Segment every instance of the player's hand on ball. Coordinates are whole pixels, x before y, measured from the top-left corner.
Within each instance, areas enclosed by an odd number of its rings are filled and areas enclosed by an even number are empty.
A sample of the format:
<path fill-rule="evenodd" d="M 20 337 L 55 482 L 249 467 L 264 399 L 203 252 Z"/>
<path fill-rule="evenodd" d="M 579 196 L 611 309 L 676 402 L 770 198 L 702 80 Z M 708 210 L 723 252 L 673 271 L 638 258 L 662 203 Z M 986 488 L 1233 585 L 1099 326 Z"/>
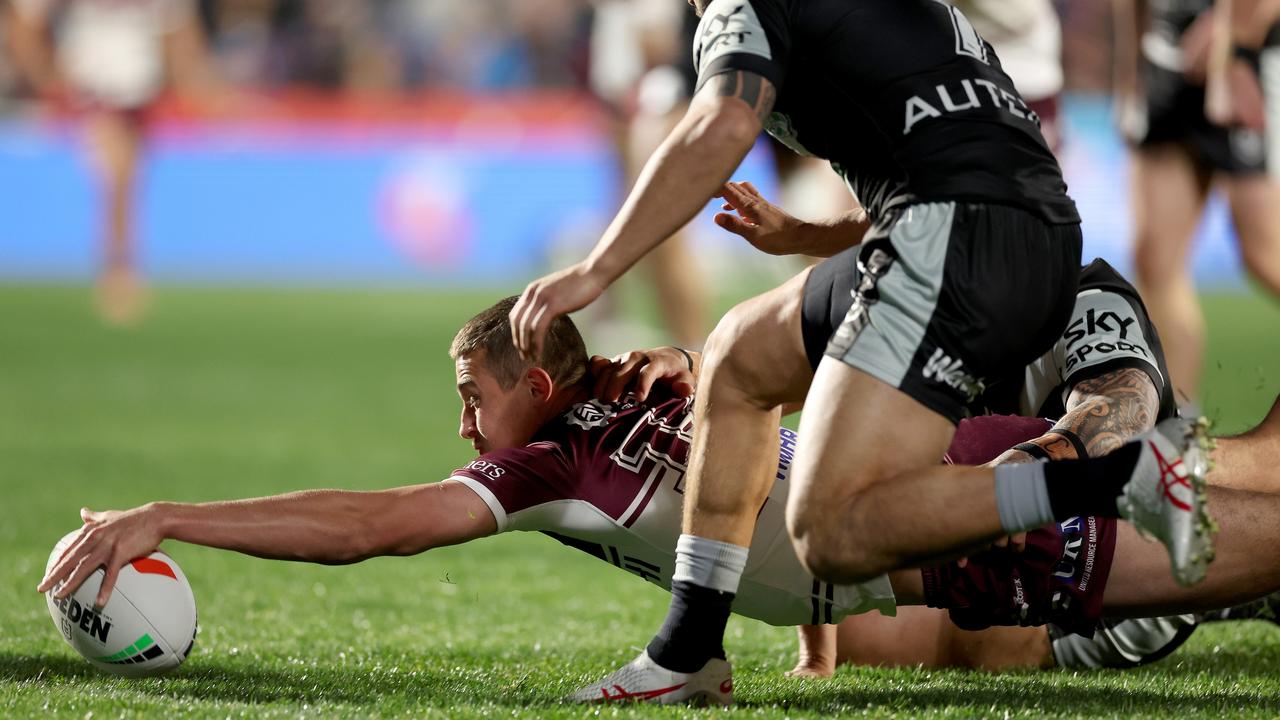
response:
<path fill-rule="evenodd" d="M 797 244 L 796 232 L 802 223 L 765 199 L 750 182 L 727 182 L 716 196 L 725 201 L 721 208 L 727 212 L 718 213 L 714 218 L 715 224 L 742 237 L 758 249 L 771 255 L 786 255 L 801 252 Z"/>
<path fill-rule="evenodd" d="M 110 511 L 96 512 L 82 507 L 80 515 L 85 524 L 60 558 L 50 569 L 37 587 L 37 591 L 43 593 L 56 587 L 55 597 L 61 599 L 71 594 L 98 568 L 103 568 L 105 576 L 96 599 L 96 607 L 104 607 L 109 599 L 121 567 L 136 558 L 145 556 L 154 551 L 164 538 L 148 505 L 125 511 Z"/>
<path fill-rule="evenodd" d="M 606 402 L 615 402 L 629 391 L 640 403 L 646 399 L 655 384 L 663 384 L 679 397 L 687 397 L 693 394 L 697 376 L 689 367 L 690 362 L 682 352 L 669 346 L 642 351 L 632 351 L 617 356 L 610 360 L 600 356 L 593 356 L 590 361 L 590 370 L 595 382 L 593 386 L 595 397 Z"/>
<path fill-rule="evenodd" d="M 540 356 L 545 335 L 555 317 L 583 308 L 599 297 L 608 283 L 592 274 L 582 262 L 566 269 L 550 274 L 529 284 L 512 309 L 509 315 L 514 342 L 522 357 L 534 363 Z"/>

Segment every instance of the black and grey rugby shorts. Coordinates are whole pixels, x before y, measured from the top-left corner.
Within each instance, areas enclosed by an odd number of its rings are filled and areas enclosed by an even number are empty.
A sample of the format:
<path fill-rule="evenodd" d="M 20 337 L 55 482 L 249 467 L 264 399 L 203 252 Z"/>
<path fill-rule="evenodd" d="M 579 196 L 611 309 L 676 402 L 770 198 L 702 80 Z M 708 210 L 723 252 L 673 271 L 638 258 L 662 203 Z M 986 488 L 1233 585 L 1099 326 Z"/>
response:
<path fill-rule="evenodd" d="M 824 353 L 880 379 L 957 424 L 987 382 L 1021 369 L 1050 348 L 1064 329 L 1073 306 L 1080 271 L 1081 237 L 1079 225 L 1051 225 L 1028 211 L 1009 206 L 935 201 L 904 206 L 865 236 L 863 243 L 824 261 L 812 270 L 805 284 L 802 324 L 807 356 L 815 370 Z"/>
<path fill-rule="evenodd" d="M 1145 133 L 1133 139 L 1139 148 L 1171 144 L 1177 144 L 1185 148 L 1195 162 L 1203 167 L 1233 175 L 1247 175 L 1265 172 L 1267 165 L 1267 139 L 1263 132 L 1245 127 L 1225 127 L 1214 124 L 1205 115 L 1205 90 L 1203 86 L 1191 84 L 1182 74 L 1154 65 L 1148 61 L 1144 63 L 1146 118 Z"/>

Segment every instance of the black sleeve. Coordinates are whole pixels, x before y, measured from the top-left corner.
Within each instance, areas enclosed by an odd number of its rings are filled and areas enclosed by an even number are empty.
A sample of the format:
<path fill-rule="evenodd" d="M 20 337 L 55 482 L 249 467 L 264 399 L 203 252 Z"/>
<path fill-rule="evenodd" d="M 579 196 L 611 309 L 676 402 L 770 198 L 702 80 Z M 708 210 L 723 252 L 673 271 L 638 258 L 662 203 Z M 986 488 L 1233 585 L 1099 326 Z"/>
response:
<path fill-rule="evenodd" d="M 1166 381 L 1161 368 L 1158 344 L 1155 340 L 1150 321 L 1140 304 L 1120 293 L 1107 290 L 1095 290 L 1080 293 L 1069 324 L 1055 351 L 1064 383 L 1068 389 L 1085 380 L 1124 368 L 1139 368 L 1149 375 L 1159 395 L 1163 395 Z"/>
<path fill-rule="evenodd" d="M 726 71 L 743 70 L 763 76 L 777 89 L 781 90 L 791 43 L 790 29 L 787 19 L 787 10 L 785 0 L 713 0 L 704 13 L 694 41 L 694 62 L 698 78 L 696 92 L 708 79 Z"/>

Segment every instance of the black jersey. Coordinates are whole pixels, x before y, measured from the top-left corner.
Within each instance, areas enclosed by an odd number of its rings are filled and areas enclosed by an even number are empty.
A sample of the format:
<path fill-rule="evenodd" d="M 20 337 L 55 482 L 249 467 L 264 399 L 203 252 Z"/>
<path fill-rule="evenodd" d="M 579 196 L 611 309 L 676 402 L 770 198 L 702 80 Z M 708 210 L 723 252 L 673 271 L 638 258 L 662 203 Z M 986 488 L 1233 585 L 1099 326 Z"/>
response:
<path fill-rule="evenodd" d="M 1028 367 L 1022 376 L 993 384 L 979 400 L 983 410 L 998 414 L 1016 414 L 1058 419 L 1065 413 L 1065 403 L 1072 388 L 1079 382 L 1127 367 L 1139 368 L 1148 374 L 1157 389 L 1160 401 L 1157 421 L 1174 416 L 1177 409 L 1160 340 L 1136 289 L 1105 261 L 1096 259 L 1082 270 L 1077 298 L 1068 326 L 1052 349 Z"/>
<path fill-rule="evenodd" d="M 937 0 L 714 0 L 704 13 L 693 49 L 700 84 L 728 70 L 745 70 L 765 76 L 779 92 L 766 130 L 795 151 L 829 160 L 873 219 L 881 219 L 892 206 L 911 201 L 953 200 L 1016 205 L 1055 223 L 1080 222 L 1057 162 L 1040 133 L 1038 119 L 1019 95 L 990 45 L 980 38 L 960 11 Z"/>

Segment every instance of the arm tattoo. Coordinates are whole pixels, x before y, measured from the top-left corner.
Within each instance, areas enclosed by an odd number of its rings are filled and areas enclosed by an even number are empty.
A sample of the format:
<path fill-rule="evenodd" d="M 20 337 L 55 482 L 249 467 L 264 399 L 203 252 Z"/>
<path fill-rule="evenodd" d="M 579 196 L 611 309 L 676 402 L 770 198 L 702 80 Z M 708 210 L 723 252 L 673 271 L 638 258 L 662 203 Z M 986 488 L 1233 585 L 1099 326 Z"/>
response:
<path fill-rule="evenodd" d="M 762 124 L 772 111 L 776 98 L 776 91 L 771 82 L 762 76 L 748 71 L 737 70 L 718 74 L 709 81 L 707 87 L 708 91 L 716 95 L 726 97 L 737 97 L 750 106 Z"/>
<path fill-rule="evenodd" d="M 1159 395 L 1153 382 L 1145 371 L 1135 368 L 1124 368 L 1074 384 L 1067 402 L 1066 413 L 1054 427 L 1075 432 L 1085 446 L 1090 457 L 1096 457 L 1112 451 L 1153 426 L 1159 410 Z"/>

